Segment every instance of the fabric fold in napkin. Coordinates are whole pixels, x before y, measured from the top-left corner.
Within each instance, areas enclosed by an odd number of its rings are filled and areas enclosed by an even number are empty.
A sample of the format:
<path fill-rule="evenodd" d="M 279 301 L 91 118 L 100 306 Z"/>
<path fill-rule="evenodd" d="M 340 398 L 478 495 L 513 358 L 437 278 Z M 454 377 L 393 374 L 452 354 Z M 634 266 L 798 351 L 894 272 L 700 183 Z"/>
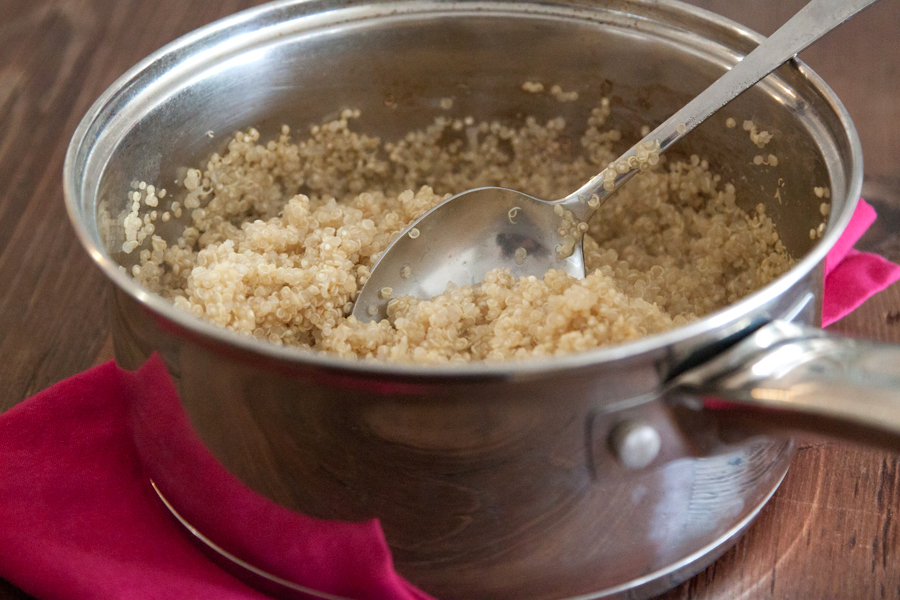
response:
<path fill-rule="evenodd" d="M 861 198 L 850 222 L 835 245 L 831 249 L 825 260 L 825 280 L 822 311 L 822 326 L 827 326 L 842 318 L 857 308 L 870 297 L 900 279 L 900 266 L 876 254 L 856 251 L 852 248 L 877 218 L 875 210 Z"/>
<path fill-rule="evenodd" d="M 168 408 L 177 397 L 162 360 L 155 356 L 134 373 L 121 370 L 112 361 L 61 382 L 9 410 L 0 419 L 0 576 L 40 599 L 63 598 L 68 600 L 145 599 L 237 600 L 266 598 L 217 567 L 206 557 L 189 533 L 175 521 L 153 490 L 131 438 L 129 420 L 137 389 L 151 389 L 163 408 L 159 414 L 177 418 Z M 223 529 L 231 525 L 246 536 L 246 542 L 258 552 L 270 552 L 272 563 L 283 565 L 281 576 L 332 597 L 366 600 L 430 600 L 428 596 L 395 574 L 385 539 L 377 522 L 351 523 L 322 521 L 287 511 L 247 489 L 208 456 L 198 456 L 199 440 L 187 439 L 175 451 L 186 450 L 201 462 L 196 471 L 212 493 L 229 497 L 210 500 L 210 513 Z"/>
<path fill-rule="evenodd" d="M 39 599 L 96 600 L 189 598 L 193 600 L 241 600 L 266 598 L 263 594 L 240 582 L 210 561 L 190 535 L 169 513 L 151 486 L 130 433 L 135 383 L 142 378 L 154 380 L 161 396 L 171 398 L 175 391 L 161 361 L 153 358 L 135 373 L 124 371 L 111 362 L 72 377 L 19 404 L 0 417 L 0 576 Z M 221 519 L 237 519 L 250 553 L 268 553 L 280 576 L 333 597 L 361 600 L 426 600 L 430 598 L 396 574 L 378 521 L 351 523 L 321 521 L 290 512 L 253 493 L 216 464 L 210 455 L 199 472 L 209 479 L 211 496 L 230 495 L 213 512 Z M 852 247 L 876 217 L 871 207 L 862 200 L 849 227 L 827 259 L 822 324 L 829 324 L 855 309 L 867 298 L 900 278 L 900 267 L 876 255 L 854 251 Z M 254 529 L 263 514 L 267 523 Z M 163 412 L 147 418 L 166 418 Z"/>

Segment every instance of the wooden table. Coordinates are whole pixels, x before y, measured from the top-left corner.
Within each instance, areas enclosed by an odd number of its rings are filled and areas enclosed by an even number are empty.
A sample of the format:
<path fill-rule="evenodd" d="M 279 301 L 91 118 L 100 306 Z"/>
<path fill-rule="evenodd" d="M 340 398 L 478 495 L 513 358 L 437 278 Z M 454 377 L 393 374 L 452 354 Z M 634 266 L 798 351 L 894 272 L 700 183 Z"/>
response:
<path fill-rule="evenodd" d="M 65 212 L 60 179 L 65 150 L 75 126 L 95 98 L 126 69 L 152 51 L 196 27 L 255 3 L 249 0 L 226 0 L 202 3 L 171 0 L 1 0 L 0 11 L 0 411 L 65 378 L 112 357 L 106 308 L 110 290 L 75 238 Z M 900 458 L 890 453 L 838 443 L 802 444 L 785 482 L 742 541 L 705 572 L 665 595 L 665 599 L 831 599 L 900 598 Z M 900 78 L 899 3 L 883 1 L 803 55 L 843 98 L 860 131 L 867 160 L 867 194 L 883 217 L 861 244 L 900 261 L 900 243 L 896 233 L 900 219 L 900 170 L 895 165 L 900 152 Z M 900 285 L 894 285 L 831 329 L 846 334 L 900 343 Z M 699 4 L 768 34 L 802 5 L 804 0 L 694 0 Z M 0 599 L 29 598 L 25 593 L 0 580 Z"/>

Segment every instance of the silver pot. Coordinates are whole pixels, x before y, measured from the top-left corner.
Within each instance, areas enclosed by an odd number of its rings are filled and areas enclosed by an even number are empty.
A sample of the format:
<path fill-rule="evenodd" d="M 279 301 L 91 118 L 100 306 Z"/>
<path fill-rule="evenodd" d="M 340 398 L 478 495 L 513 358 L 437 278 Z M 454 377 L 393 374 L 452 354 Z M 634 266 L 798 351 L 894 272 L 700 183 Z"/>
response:
<path fill-rule="evenodd" d="M 132 370 L 158 352 L 175 383 L 192 431 L 222 466 L 257 493 L 305 515 L 346 521 L 380 518 L 399 573 L 438 598 L 529 599 L 643 597 L 671 588 L 715 559 L 742 532 L 779 485 L 793 453 L 789 438 L 761 435 L 752 423 L 802 425 L 852 434 L 860 426 L 893 442 L 899 429 L 893 384 L 900 362 L 897 351 L 831 338 L 808 326 L 819 324 L 824 258 L 849 221 L 862 185 L 860 142 L 844 109 L 824 83 L 799 61 L 784 66 L 683 141 L 684 152 L 704 155 L 747 196 L 765 202 L 797 264 L 789 273 L 746 299 L 687 326 L 624 345 L 561 358 L 504 364 L 422 368 L 346 361 L 261 343 L 199 321 L 139 287 L 120 267 L 132 259 L 120 253 L 125 192 L 134 178 L 169 186 L 181 167 L 220 149 L 232 131 L 254 125 L 266 136 L 282 125 L 316 124 L 344 107 L 362 108 L 361 129 L 390 138 L 433 119 L 441 98 L 452 97 L 459 112 L 483 118 L 523 113 L 581 122 L 601 94 L 613 98 L 613 120 L 634 140 L 641 125 L 661 121 L 757 44 L 759 35 L 704 11 L 669 0 L 498 2 L 346 2 L 311 0 L 273 3 L 207 26 L 158 51 L 123 76 L 94 104 L 74 135 L 65 164 L 65 189 L 71 218 L 85 247 L 114 284 L 113 330 L 117 363 Z M 172 433 L 152 429 L 137 411 L 134 432 L 146 466 L 171 509 L 208 543 L 287 595 L 301 589 L 264 558 L 230 542 L 226 532 L 211 530 L 190 466 L 159 441 Z M 753 119 L 776 135 L 777 170 L 751 167 L 755 146 L 734 143 L 723 121 L 728 116 Z M 530 78 L 578 89 L 582 101 L 551 108 L 516 90 Z M 825 235 L 814 243 L 808 235 L 822 220 L 813 186 L 830 187 L 832 211 Z M 720 417 L 744 413 L 736 423 Z"/>

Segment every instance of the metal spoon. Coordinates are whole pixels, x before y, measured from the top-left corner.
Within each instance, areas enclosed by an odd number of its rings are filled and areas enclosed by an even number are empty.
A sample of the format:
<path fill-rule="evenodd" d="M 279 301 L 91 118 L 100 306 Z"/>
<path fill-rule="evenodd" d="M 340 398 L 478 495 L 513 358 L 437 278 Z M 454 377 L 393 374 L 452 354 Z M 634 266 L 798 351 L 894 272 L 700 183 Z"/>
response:
<path fill-rule="evenodd" d="M 452 197 L 433 208 L 410 225 L 384 252 L 358 296 L 351 315 L 362 321 L 385 318 L 389 298 L 407 295 L 422 298 L 431 298 L 444 292 L 449 282 L 464 285 L 479 283 L 486 273 L 496 268 L 506 268 L 515 276 L 543 276 L 549 269 L 560 269 L 577 278 L 584 278 L 583 233 L 576 224 L 587 222 L 602 202 L 638 172 L 654 153 L 662 153 L 731 100 L 829 31 L 877 0 L 812 0 L 783 26 L 699 95 L 620 157 L 613 168 L 607 168 L 569 196 L 557 201 L 546 201 L 509 189 L 489 187 L 470 190 Z M 571 225 L 561 236 L 564 219 Z"/>

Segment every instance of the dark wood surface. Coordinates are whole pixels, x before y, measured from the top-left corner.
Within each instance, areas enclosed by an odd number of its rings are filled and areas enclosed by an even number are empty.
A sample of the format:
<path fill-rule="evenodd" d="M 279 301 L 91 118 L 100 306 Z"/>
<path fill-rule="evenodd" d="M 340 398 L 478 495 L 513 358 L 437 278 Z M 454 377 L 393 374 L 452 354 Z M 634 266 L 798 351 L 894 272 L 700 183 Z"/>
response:
<path fill-rule="evenodd" d="M 125 70 L 152 51 L 196 27 L 255 3 L 245 0 L 194 2 L 171 0 L 0 0 L 0 412 L 60 380 L 112 357 L 105 309 L 109 290 L 72 233 L 63 204 L 61 174 L 66 146 L 76 125 L 94 99 Z M 900 458 L 890 453 L 838 443 L 803 444 L 783 485 L 738 546 L 701 574 L 662 597 L 666 599 L 839 599 L 900 598 Z M 900 2 L 884 0 L 802 55 L 840 95 L 860 130 L 867 162 L 866 193 L 883 217 L 861 244 L 899 261 L 900 171 L 895 164 L 900 154 Z M 850 335 L 900 343 L 900 285 L 894 285 L 831 329 Z M 694 0 L 697 5 L 718 12 L 768 34 L 802 5 L 803 0 Z M 0 599 L 28 598 L 27 594 L 0 579 Z"/>

